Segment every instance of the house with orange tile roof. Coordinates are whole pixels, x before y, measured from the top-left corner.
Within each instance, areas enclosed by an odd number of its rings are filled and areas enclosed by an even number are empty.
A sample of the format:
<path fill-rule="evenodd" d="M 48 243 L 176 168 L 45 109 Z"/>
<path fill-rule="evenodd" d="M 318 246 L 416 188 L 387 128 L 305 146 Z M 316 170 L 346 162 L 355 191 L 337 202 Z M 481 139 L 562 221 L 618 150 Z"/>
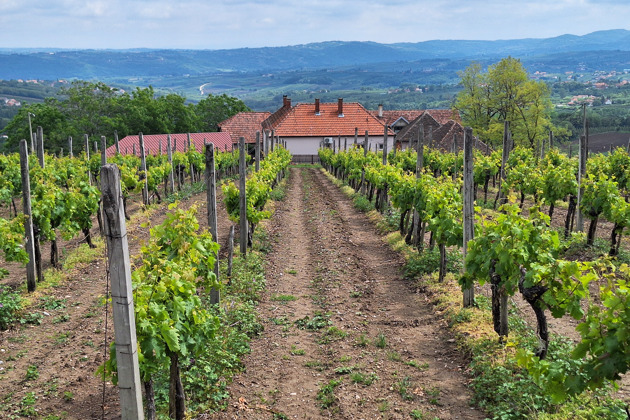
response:
<path fill-rule="evenodd" d="M 387 141 L 387 149 L 391 150 L 394 138 L 394 131 L 388 128 L 385 132 L 385 124 L 367 110 L 360 104 L 355 102 L 345 103 L 341 97 L 337 103 L 324 103 L 317 99 L 313 102 L 291 105 L 291 100 L 285 96 L 283 100 L 283 106 L 262 122 L 262 128 L 267 136 L 273 135 L 285 141 L 288 149 L 294 156 L 308 156 L 317 155 L 317 151 L 321 146 L 330 147 L 334 144 L 354 144 L 356 132 L 358 143 L 363 143 L 367 131 L 368 141 L 368 147 L 373 150 L 382 150 L 385 136 Z"/>
<path fill-rule="evenodd" d="M 256 139 L 256 132 L 261 132 L 262 128 L 262 122 L 268 118 L 271 114 L 270 112 L 241 112 L 219 123 L 219 131 L 228 133 L 231 138 L 232 144 L 236 146 L 238 144 L 240 137 L 244 137 L 246 143 L 255 143 Z"/>

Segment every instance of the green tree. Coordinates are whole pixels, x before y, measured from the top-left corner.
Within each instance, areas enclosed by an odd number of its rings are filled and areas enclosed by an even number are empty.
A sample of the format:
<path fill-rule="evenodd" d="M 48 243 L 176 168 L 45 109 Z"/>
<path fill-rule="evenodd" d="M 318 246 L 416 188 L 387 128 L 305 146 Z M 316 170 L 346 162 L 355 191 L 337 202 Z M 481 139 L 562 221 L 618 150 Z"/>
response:
<path fill-rule="evenodd" d="M 485 74 L 478 63 L 474 63 L 459 75 L 463 90 L 457 95 L 455 107 L 460 113 L 465 124 L 470 126 L 485 140 L 497 145 L 501 142 L 504 121 L 510 121 L 513 138 L 517 144 L 534 148 L 552 127 L 551 120 L 552 105 L 550 99 L 550 91 L 544 82 L 530 80 L 520 60 L 508 57 L 488 68 Z"/>
<path fill-rule="evenodd" d="M 229 96 L 225 94 L 219 95 L 214 95 L 210 94 L 196 105 L 196 113 L 199 119 L 199 123 L 198 130 L 212 132 L 218 131 L 218 124 L 236 114 L 240 112 L 246 112 L 251 111 L 244 102 L 234 97 Z"/>
<path fill-rule="evenodd" d="M 37 126 L 42 126 L 44 131 L 45 147 L 47 151 L 58 152 L 61 147 L 67 150 L 67 137 L 68 125 L 66 116 L 60 111 L 58 100 L 49 97 L 44 103 L 33 104 L 21 107 L 18 113 L 8 124 L 3 131 L 8 137 L 8 141 L 4 144 L 4 151 L 9 152 L 17 152 L 19 149 L 19 144 L 20 140 L 25 139 L 30 150 L 31 145 L 29 132 L 28 113 L 32 113 L 31 120 L 33 132 L 36 132 Z"/>

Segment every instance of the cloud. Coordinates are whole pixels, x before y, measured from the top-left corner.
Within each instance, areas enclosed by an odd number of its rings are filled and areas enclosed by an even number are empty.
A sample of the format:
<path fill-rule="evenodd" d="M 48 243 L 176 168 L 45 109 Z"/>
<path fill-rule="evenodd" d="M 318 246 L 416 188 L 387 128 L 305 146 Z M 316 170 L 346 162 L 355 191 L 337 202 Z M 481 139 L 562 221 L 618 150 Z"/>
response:
<path fill-rule="evenodd" d="M 630 20 L 630 3 L 625 0 L 410 0 L 314 0 L 303 2 L 291 0 L 216 0 L 209 2 L 202 0 L 87 0 L 30 0 L 27 7 L 20 0 L 0 0 L 0 22 L 8 36 L 0 38 L 0 47 L 33 47 L 110 48 L 150 47 L 159 48 L 206 48 L 210 49 L 288 45 L 335 40 L 352 40 L 386 42 L 416 42 L 434 39 L 509 39 L 529 37 L 539 38 L 571 33 L 580 35 L 602 29 L 627 28 Z M 80 36 L 70 35 L 66 29 L 72 27 L 80 31 Z"/>

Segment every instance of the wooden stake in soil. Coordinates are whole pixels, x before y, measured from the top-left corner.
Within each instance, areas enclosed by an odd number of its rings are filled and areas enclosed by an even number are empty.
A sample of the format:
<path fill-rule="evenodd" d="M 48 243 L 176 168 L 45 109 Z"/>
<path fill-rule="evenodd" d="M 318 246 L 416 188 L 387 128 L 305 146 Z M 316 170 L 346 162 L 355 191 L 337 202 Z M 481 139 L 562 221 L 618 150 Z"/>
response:
<path fill-rule="evenodd" d="M 499 179 L 497 196 L 494 207 L 500 206 L 506 202 L 506 198 L 502 191 L 502 184 L 504 181 L 506 176 L 506 172 L 505 170 L 507 161 L 509 156 L 510 148 L 509 122 L 505 120 L 504 124 L 503 143 L 502 158 L 502 162 L 501 166 Z"/>
<path fill-rule="evenodd" d="M 239 176 L 240 198 L 240 251 L 243 257 L 246 257 L 247 253 L 248 237 L 247 204 L 246 189 L 246 170 L 245 147 L 245 141 L 244 137 L 239 137 Z"/>
<path fill-rule="evenodd" d="M 88 134 L 84 134 L 84 143 L 86 158 L 86 164 L 88 167 L 87 173 L 89 185 L 92 185 L 92 179 L 91 172 L 89 169 L 90 150 L 89 149 L 89 138 Z"/>
<path fill-rule="evenodd" d="M 143 205 L 148 205 L 148 181 L 147 176 L 146 159 L 144 141 L 142 132 L 140 132 L 139 135 L 140 150 L 141 158 L 141 170 L 144 176 L 144 183 L 142 192 L 143 200 Z"/>
<path fill-rule="evenodd" d="M 471 127 L 466 127 L 464 134 L 464 166 L 463 205 L 463 259 L 465 263 L 468 242 L 473 239 L 474 233 L 474 190 L 473 167 L 473 136 Z M 474 287 L 463 290 L 463 307 L 472 307 L 474 304 Z"/>
<path fill-rule="evenodd" d="M 228 278 L 228 283 L 230 283 L 232 274 L 233 263 L 234 243 L 234 225 L 230 225 L 230 229 L 228 241 L 228 263 L 227 272 L 226 274 Z"/>
<path fill-rule="evenodd" d="M 72 143 L 73 143 L 72 136 L 69 136 L 68 141 L 69 158 L 73 158 L 73 154 Z"/>
<path fill-rule="evenodd" d="M 578 190 L 577 205 L 576 209 L 577 213 L 577 223 L 576 230 L 579 232 L 583 232 L 584 228 L 584 218 L 583 214 L 580 209 L 581 204 L 584 192 L 582 185 L 582 179 L 586 172 L 587 150 L 586 136 L 582 135 L 580 138 L 579 151 L 578 181 Z"/>
<path fill-rule="evenodd" d="M 120 150 L 118 134 L 117 131 L 114 131 L 114 138 L 116 149 L 116 153 L 117 155 L 120 154 Z"/>
<path fill-rule="evenodd" d="M 107 164 L 106 149 L 106 138 L 105 136 L 101 136 L 101 166 L 103 166 Z"/>
<path fill-rule="evenodd" d="M 40 166 L 43 168 L 45 167 L 44 154 L 44 145 L 43 130 L 41 126 L 38 126 L 37 129 L 37 155 L 39 162 Z"/>
<path fill-rule="evenodd" d="M 387 160 L 388 146 L 387 144 L 388 140 L 388 129 L 387 125 L 384 125 L 383 145 L 383 158 L 382 162 L 384 166 L 387 164 Z"/>
<path fill-rule="evenodd" d="M 260 158 L 261 154 L 260 145 L 260 131 L 256 131 L 256 135 L 255 154 L 255 170 L 257 173 L 260 169 Z"/>
<path fill-rule="evenodd" d="M 170 193 L 173 194 L 174 192 L 174 171 L 172 163 L 173 162 L 172 157 L 171 137 L 169 133 L 167 136 L 167 149 L 168 161 L 170 165 L 169 181 L 169 185 Z"/>
<path fill-rule="evenodd" d="M 27 144 L 26 140 L 20 140 L 20 154 L 21 176 L 23 196 L 23 210 L 26 217 L 24 222 L 26 242 L 25 245 L 28 255 L 29 260 L 27 264 L 27 290 L 32 293 L 36 288 L 36 275 L 37 277 L 35 262 L 34 235 L 33 230 L 31 206 L 30 181 Z"/>
<path fill-rule="evenodd" d="M 136 331 L 130 261 L 125 219 L 123 207 L 119 170 L 115 165 L 107 164 L 101 170 L 101 186 L 105 220 L 105 231 L 107 240 L 108 260 L 108 271 L 111 277 L 113 317 L 115 334 L 115 343 L 117 363 L 118 381 L 122 419 L 136 420 L 144 418 L 138 361 Z"/>
<path fill-rule="evenodd" d="M 216 202 L 216 178 L 215 165 L 214 146 L 212 143 L 207 145 L 205 152 L 207 197 L 208 219 L 208 225 L 214 241 L 219 243 L 218 234 L 217 207 Z M 216 304 L 220 303 L 220 291 L 216 288 L 212 288 L 210 292 L 210 298 L 211 304 Z M 215 257 L 215 263 L 214 270 L 216 277 L 218 283 L 219 281 L 219 264 L 218 253 Z"/>

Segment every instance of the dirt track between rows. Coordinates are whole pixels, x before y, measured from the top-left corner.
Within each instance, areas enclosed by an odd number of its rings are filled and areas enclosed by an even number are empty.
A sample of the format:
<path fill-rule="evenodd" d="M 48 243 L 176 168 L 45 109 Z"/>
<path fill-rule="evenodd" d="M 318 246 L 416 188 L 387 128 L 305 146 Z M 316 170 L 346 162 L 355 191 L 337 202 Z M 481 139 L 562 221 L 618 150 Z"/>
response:
<path fill-rule="evenodd" d="M 390 249 L 364 215 L 356 211 L 347 197 L 317 168 L 291 168 L 286 199 L 278 205 L 269 227 L 273 251 L 267 256 L 267 292 L 259 308 L 265 329 L 261 336 L 252 342 L 252 352 L 245 360 L 245 370 L 229 387 L 231 399 L 227 410 L 212 417 L 217 419 L 326 418 L 350 419 L 409 418 L 412 412 L 422 418 L 459 419 L 482 419 L 485 415 L 469 405 L 470 392 L 465 385 L 468 379 L 463 372 L 465 361 L 458 352 L 443 320 L 434 314 L 429 298 L 401 277 L 402 258 Z M 324 325 L 319 329 L 304 327 L 307 321 L 324 320 Z"/>

